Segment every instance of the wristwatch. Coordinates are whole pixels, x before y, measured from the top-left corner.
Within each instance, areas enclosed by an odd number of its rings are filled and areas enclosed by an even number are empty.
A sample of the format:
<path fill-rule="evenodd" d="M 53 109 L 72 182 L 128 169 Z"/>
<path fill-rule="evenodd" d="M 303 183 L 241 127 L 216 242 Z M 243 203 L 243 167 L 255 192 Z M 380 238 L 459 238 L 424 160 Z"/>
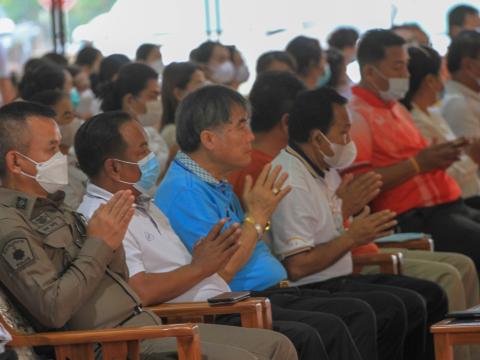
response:
<path fill-rule="evenodd" d="M 257 233 L 258 239 L 260 239 L 264 234 L 264 233 L 270 229 L 270 221 L 267 221 L 265 227 L 255 221 L 254 218 L 249 215 L 247 215 L 244 220 L 244 222 L 251 224 L 255 229 Z"/>

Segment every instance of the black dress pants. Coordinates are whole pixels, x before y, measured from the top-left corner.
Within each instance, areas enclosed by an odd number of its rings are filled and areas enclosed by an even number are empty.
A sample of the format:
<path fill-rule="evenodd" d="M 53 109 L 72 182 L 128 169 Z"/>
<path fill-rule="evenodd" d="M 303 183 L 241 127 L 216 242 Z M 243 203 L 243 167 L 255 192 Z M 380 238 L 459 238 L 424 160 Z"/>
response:
<path fill-rule="evenodd" d="M 434 359 L 433 339 L 429 331 L 430 326 L 443 318 L 448 309 L 448 301 L 445 293 L 439 286 L 432 282 L 403 276 L 380 274 L 376 275 L 352 275 L 340 277 L 321 282 L 305 285 L 301 288 L 326 290 L 343 297 L 348 296 L 362 299 L 372 306 L 377 316 L 377 325 L 380 329 L 388 323 L 384 316 L 390 305 L 378 298 L 377 293 L 387 294 L 401 302 L 405 310 L 407 322 L 407 331 L 405 339 L 403 358 L 408 360 L 419 359 Z M 379 359 L 392 359 L 388 344 L 393 340 L 379 334 Z"/>
<path fill-rule="evenodd" d="M 302 291 L 297 288 L 289 288 L 285 289 L 277 289 L 260 292 L 253 292 L 252 296 L 266 296 L 271 300 L 272 308 L 273 329 L 287 336 L 295 346 L 299 355 L 299 359 L 318 359 L 373 360 L 377 359 L 375 315 L 369 305 L 356 299 L 341 299 L 331 297 L 327 292 L 315 291 L 307 291 L 309 295 L 301 296 Z M 217 323 L 222 324 L 239 325 L 239 316 L 222 316 L 217 318 Z M 357 348 L 357 344 L 350 333 L 351 328 L 355 330 L 355 336 L 361 351 Z M 344 321 L 337 313 L 342 315 L 349 322 L 348 326 Z M 313 329 L 315 336 L 311 335 Z"/>

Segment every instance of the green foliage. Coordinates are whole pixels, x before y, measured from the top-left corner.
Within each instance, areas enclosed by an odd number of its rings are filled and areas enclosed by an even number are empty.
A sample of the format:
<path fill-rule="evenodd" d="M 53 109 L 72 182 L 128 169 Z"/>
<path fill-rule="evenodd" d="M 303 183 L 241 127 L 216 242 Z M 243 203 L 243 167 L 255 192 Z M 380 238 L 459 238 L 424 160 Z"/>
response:
<path fill-rule="evenodd" d="M 41 6 L 37 0 L 0 0 L 0 6 L 6 14 L 9 17 L 16 23 L 24 21 L 31 21 L 50 24 L 49 15 L 45 9 Z M 96 16 L 102 13 L 109 11 L 116 1 L 117 0 L 77 0 L 75 4 L 68 13 L 66 17 L 66 31 L 70 34 L 78 26 L 86 23 Z"/>
<path fill-rule="evenodd" d="M 68 19 L 67 30 L 69 34 L 78 26 L 84 24 L 88 22 L 95 17 L 101 14 L 110 10 L 116 1 L 117 0 L 78 0 L 74 6 L 68 13 L 67 19 Z M 134 5 L 134 2 L 131 3 Z"/>
<path fill-rule="evenodd" d="M 12 19 L 16 23 L 27 20 L 34 21 L 39 21 L 39 14 L 44 11 L 45 11 L 36 0 L 1 0 L 0 6 L 5 12 L 6 16 Z"/>

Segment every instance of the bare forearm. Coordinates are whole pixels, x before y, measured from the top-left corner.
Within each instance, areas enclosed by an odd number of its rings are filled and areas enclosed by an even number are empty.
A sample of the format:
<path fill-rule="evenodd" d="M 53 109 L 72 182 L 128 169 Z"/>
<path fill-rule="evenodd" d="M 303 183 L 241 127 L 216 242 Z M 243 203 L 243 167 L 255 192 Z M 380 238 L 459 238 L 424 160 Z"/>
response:
<path fill-rule="evenodd" d="M 382 175 L 382 183 L 383 181 L 382 191 L 386 191 L 400 185 L 413 177 L 417 174 L 416 170 L 411 161 L 407 159 L 394 165 L 388 167 L 382 168 L 377 168 L 373 170 L 381 175 Z"/>
<path fill-rule="evenodd" d="M 309 275 L 326 269 L 337 261 L 354 247 L 354 242 L 347 236 L 341 236 L 327 243 L 318 245 L 309 251 L 306 251 L 286 258 L 283 263 L 287 270 L 289 277 L 289 279 L 294 281 Z"/>
<path fill-rule="evenodd" d="M 245 264 L 250 258 L 256 246 L 258 239 L 258 235 L 254 227 L 249 224 L 244 224 L 242 227 L 242 234 L 239 239 L 240 245 L 239 249 L 235 253 L 224 268 L 224 269 L 219 272 L 219 275 L 228 283 L 232 280 L 236 273 L 242 269 Z"/>
<path fill-rule="evenodd" d="M 135 275 L 129 279 L 129 284 L 137 293 L 145 306 L 158 304 L 169 301 L 183 294 L 208 276 L 199 268 L 190 264 L 172 271 L 163 273 L 147 273 L 143 272 Z"/>

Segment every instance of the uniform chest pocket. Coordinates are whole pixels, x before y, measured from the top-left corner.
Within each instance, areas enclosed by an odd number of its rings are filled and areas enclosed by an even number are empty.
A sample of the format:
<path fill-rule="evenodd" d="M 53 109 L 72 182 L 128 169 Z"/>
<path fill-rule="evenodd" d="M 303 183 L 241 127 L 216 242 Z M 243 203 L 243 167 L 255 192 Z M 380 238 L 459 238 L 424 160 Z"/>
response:
<path fill-rule="evenodd" d="M 69 226 L 65 226 L 47 235 L 43 241 L 45 251 L 57 270 L 59 274 L 63 272 L 77 255 L 79 250 L 72 240 L 72 235 Z"/>

